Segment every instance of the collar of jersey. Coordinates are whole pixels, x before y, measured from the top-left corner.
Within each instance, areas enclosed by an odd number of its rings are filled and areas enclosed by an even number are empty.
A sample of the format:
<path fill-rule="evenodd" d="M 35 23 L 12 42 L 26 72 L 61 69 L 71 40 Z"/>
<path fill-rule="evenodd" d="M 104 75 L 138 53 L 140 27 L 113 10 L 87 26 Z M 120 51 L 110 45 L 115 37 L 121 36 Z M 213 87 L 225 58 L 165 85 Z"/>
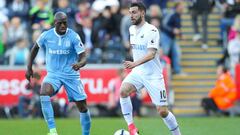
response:
<path fill-rule="evenodd" d="M 145 25 L 146 24 L 148 23 L 146 21 L 142 26 L 138 27 L 140 26 L 135 25 L 135 28 L 139 30 L 143 28 Z"/>
<path fill-rule="evenodd" d="M 64 35 L 61 35 L 57 34 L 56 29 L 54 27 L 54 32 L 58 37 L 62 37 L 65 36 L 68 31 L 68 27 Z"/>

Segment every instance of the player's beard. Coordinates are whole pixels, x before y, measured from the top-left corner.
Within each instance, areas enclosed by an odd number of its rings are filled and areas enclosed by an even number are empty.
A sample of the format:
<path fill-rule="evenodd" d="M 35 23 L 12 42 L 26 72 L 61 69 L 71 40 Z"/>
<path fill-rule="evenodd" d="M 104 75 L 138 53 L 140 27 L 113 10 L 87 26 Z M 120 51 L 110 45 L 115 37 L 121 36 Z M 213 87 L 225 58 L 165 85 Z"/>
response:
<path fill-rule="evenodd" d="M 139 25 L 142 21 L 142 17 L 141 16 L 135 21 L 134 25 Z"/>

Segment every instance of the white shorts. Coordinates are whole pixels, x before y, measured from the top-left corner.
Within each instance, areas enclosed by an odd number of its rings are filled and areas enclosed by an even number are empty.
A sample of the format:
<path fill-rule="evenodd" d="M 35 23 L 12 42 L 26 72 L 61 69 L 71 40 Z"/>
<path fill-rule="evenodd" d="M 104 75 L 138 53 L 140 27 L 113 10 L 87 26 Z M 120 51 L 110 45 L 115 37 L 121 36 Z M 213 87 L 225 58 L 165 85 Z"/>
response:
<path fill-rule="evenodd" d="M 155 104 L 157 106 L 166 106 L 168 105 L 167 98 L 167 94 L 163 78 L 155 79 L 148 79 L 145 77 L 140 75 L 133 72 L 130 72 L 127 77 L 124 79 L 123 83 L 129 83 L 133 85 L 134 85 L 137 90 L 137 92 L 140 92 L 141 89 L 145 87 L 154 105 Z"/>

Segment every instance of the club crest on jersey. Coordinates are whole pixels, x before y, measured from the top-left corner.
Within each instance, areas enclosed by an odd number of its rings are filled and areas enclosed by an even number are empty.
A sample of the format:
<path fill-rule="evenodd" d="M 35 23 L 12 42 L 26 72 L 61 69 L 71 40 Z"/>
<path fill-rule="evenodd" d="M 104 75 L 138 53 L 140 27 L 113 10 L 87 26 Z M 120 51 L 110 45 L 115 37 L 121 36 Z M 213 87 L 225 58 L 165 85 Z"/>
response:
<path fill-rule="evenodd" d="M 68 39 L 65 43 L 66 47 L 69 47 L 70 45 L 70 41 Z"/>
<path fill-rule="evenodd" d="M 153 29 L 151 31 L 157 32 L 157 30 Z"/>
<path fill-rule="evenodd" d="M 154 40 L 151 40 L 152 45 L 154 42 Z"/>
<path fill-rule="evenodd" d="M 143 38 L 144 38 L 144 34 L 140 37 Z"/>

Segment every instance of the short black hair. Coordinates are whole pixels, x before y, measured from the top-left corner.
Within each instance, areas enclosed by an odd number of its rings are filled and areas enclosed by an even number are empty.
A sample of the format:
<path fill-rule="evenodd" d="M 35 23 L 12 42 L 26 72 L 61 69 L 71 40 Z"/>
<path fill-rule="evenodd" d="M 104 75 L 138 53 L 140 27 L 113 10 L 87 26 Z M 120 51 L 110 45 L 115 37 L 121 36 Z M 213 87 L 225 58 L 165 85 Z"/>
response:
<path fill-rule="evenodd" d="M 140 10 L 145 12 L 146 14 L 146 9 L 145 5 L 141 2 L 133 2 L 135 3 L 131 3 L 130 7 L 135 7 L 135 6 L 139 8 Z"/>

